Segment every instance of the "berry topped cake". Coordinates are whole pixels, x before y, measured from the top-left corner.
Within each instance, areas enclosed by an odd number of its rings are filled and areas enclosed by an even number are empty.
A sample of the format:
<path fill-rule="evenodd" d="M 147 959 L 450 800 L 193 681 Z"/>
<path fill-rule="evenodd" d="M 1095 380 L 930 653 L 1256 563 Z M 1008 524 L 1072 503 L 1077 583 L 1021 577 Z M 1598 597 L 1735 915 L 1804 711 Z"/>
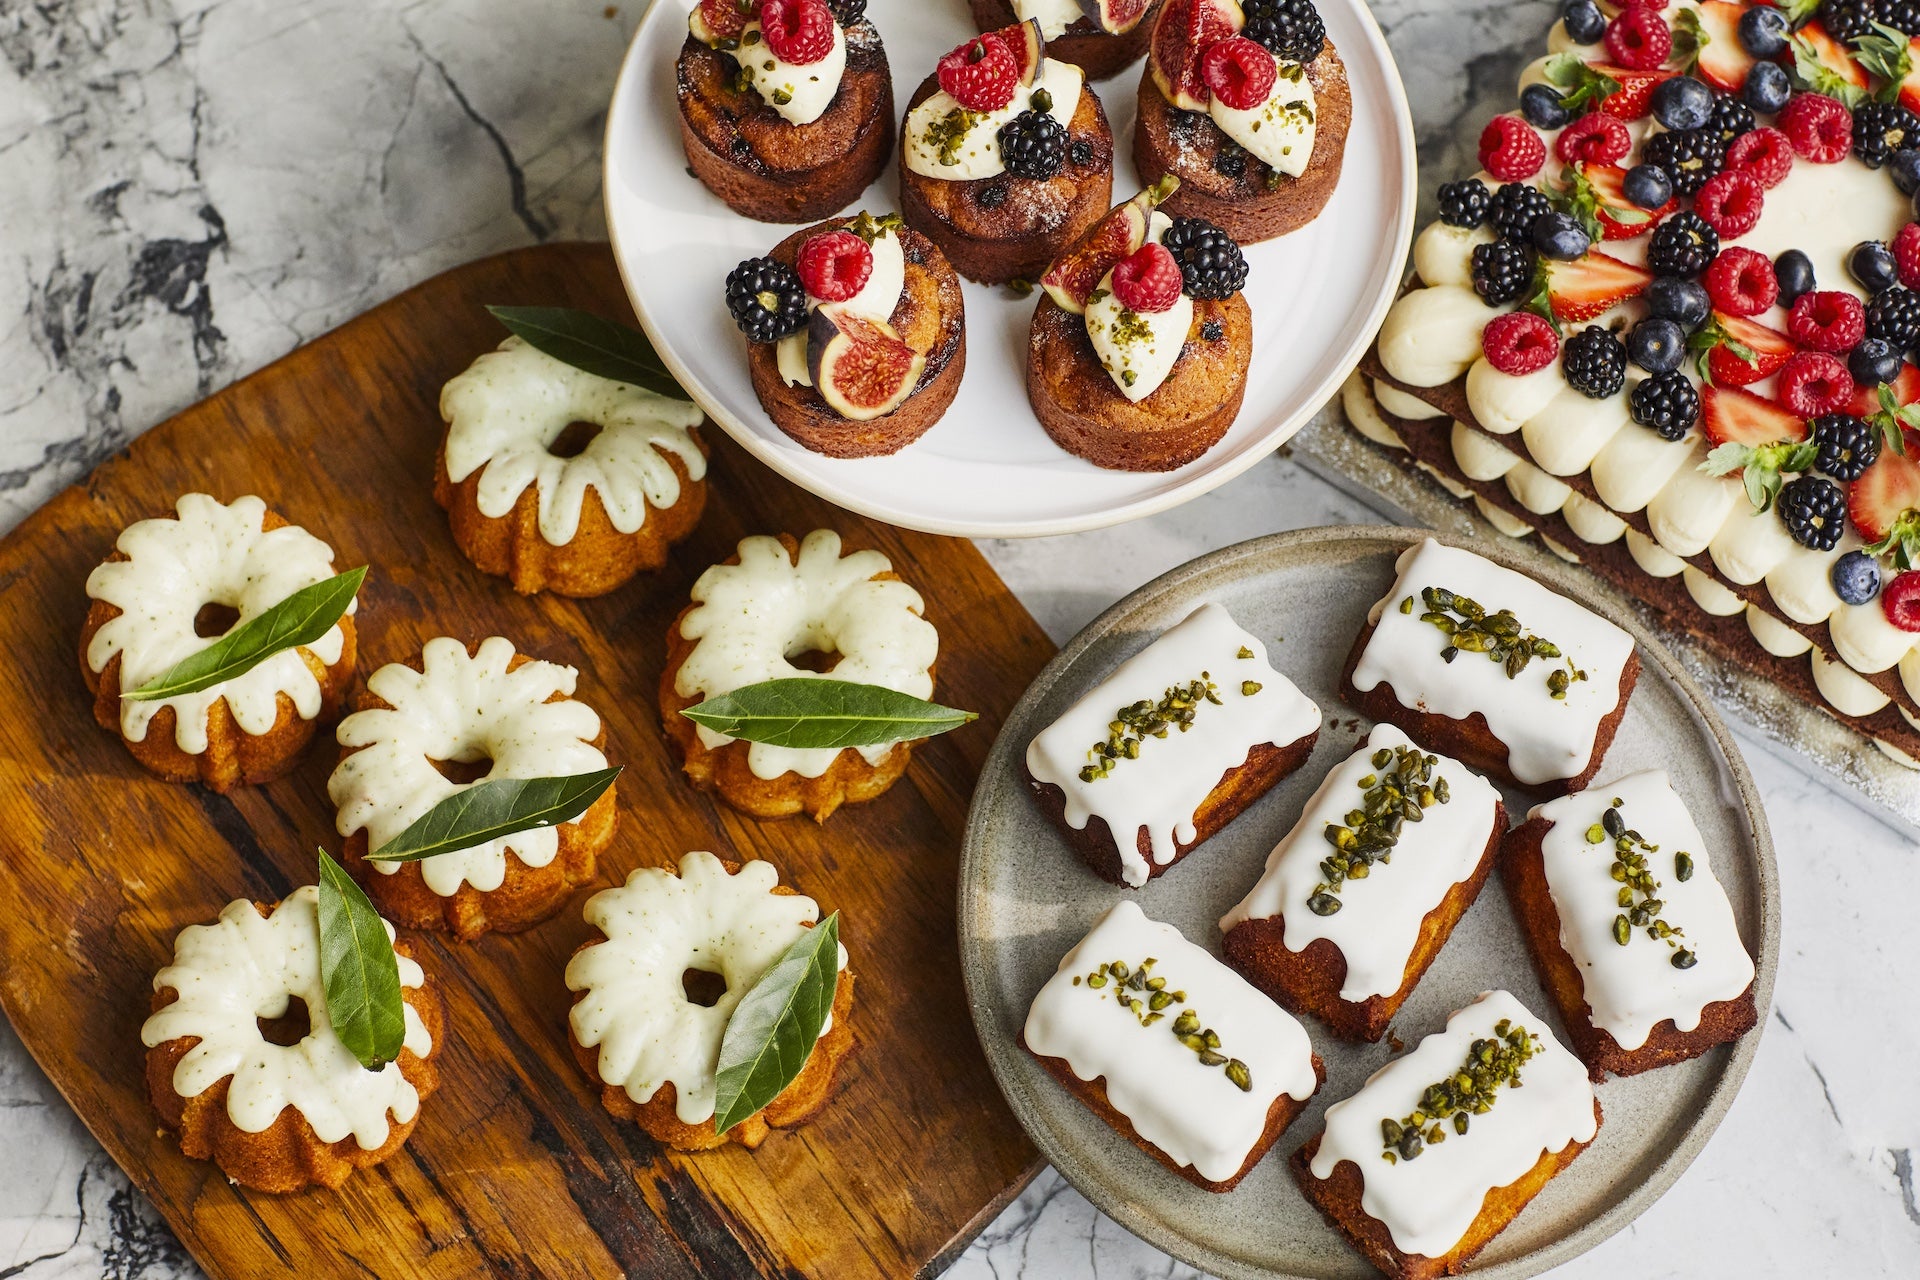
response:
<path fill-rule="evenodd" d="M 1920 755 L 1920 426 L 1920 229 L 1914 203 L 1920 169 L 1920 5 L 1869 0 L 1785 4 L 1646 2 L 1617 7 L 1567 0 L 1542 56 L 1522 72 L 1516 109 L 1490 120 L 1479 140 L 1480 173 L 1439 187 L 1439 218 L 1419 235 L 1413 253 L 1417 281 L 1390 312 L 1368 365 L 1379 430 L 1480 505 L 1508 533 L 1536 530 L 1567 558 L 1580 559 L 1737 661 L 1875 738 L 1895 759 Z"/>
<path fill-rule="evenodd" d="M 1089 78 L 1102 79 L 1112 76 L 1142 56 L 1153 26 L 1152 19 L 1160 0 L 970 0 L 971 13 L 982 30 L 997 30 L 1015 21 L 1038 20 L 1055 58 L 1080 66 Z"/>

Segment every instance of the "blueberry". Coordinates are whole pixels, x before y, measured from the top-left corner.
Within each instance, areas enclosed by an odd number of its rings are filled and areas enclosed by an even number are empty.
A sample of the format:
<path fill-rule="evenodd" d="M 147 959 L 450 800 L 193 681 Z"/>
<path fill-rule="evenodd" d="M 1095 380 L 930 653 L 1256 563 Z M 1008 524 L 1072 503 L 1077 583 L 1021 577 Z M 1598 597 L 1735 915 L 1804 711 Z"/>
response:
<path fill-rule="evenodd" d="M 1562 6 L 1561 15 L 1568 37 L 1577 44 L 1588 45 L 1596 43 L 1602 39 L 1607 26 L 1607 20 L 1594 0 L 1567 0 Z"/>
<path fill-rule="evenodd" d="M 1591 241 L 1589 235 L 1576 219 L 1564 212 L 1555 211 L 1541 215 L 1531 226 L 1531 235 L 1535 249 L 1543 256 L 1552 259 L 1570 261 L 1581 257 L 1588 251 Z"/>
<path fill-rule="evenodd" d="M 1714 103 L 1712 91 L 1701 81 L 1685 74 L 1664 81 L 1654 90 L 1651 100 L 1653 114 L 1665 128 L 1676 131 L 1703 127 L 1711 117 Z"/>
<path fill-rule="evenodd" d="M 1895 185 L 1903 194 L 1912 195 L 1920 188 L 1920 150 L 1905 149 L 1894 152 L 1887 166 Z"/>
<path fill-rule="evenodd" d="M 1774 269 L 1779 288 L 1779 306 L 1790 307 L 1796 298 L 1815 289 L 1816 284 L 1813 266 L 1809 257 L 1799 249 L 1790 249 L 1781 253 L 1774 261 Z"/>
<path fill-rule="evenodd" d="M 1682 329 L 1691 332 L 1704 323 L 1710 312 L 1711 304 L 1707 289 L 1697 282 L 1677 277 L 1656 277 L 1646 289 L 1645 298 L 1651 315 L 1677 323 Z"/>
<path fill-rule="evenodd" d="M 1916 190 L 1911 199 L 1911 210 L 1915 220 L 1920 220 L 1920 190 Z"/>
<path fill-rule="evenodd" d="M 1757 59 L 1771 59 L 1787 49 L 1789 25 L 1786 15 L 1774 7 L 1753 7 L 1743 13 L 1738 23 L 1737 33 L 1739 42 L 1746 52 Z"/>
<path fill-rule="evenodd" d="M 1775 62 L 1759 62 L 1750 70 L 1741 92 L 1742 99 L 1748 107 L 1757 112 L 1768 114 L 1776 113 L 1784 107 L 1791 94 L 1791 83 L 1787 72 Z M 1748 14 L 1777 13 L 1774 9 L 1752 9 Z"/>
<path fill-rule="evenodd" d="M 1627 343 L 1629 359 L 1636 365 L 1650 373 L 1662 373 L 1678 368 L 1685 355 L 1686 334 L 1674 320 L 1657 317 L 1650 317 L 1637 323 L 1629 333 Z"/>
<path fill-rule="evenodd" d="M 1900 375 L 1903 363 L 1902 352 L 1887 339 L 1870 337 L 1862 340 L 1848 355 L 1848 370 L 1854 381 L 1862 386 L 1871 387 L 1895 381 Z"/>
<path fill-rule="evenodd" d="M 1830 574 L 1834 591 L 1843 602 L 1852 605 L 1863 605 L 1873 600 L 1880 590 L 1881 574 L 1877 562 L 1863 551 L 1855 549 L 1844 554 L 1835 561 Z"/>
<path fill-rule="evenodd" d="M 1662 208 L 1673 196 L 1672 180 L 1665 170 L 1654 164 L 1639 164 L 1628 170 L 1623 178 L 1623 193 L 1630 202 L 1643 209 L 1652 210 Z"/>
<path fill-rule="evenodd" d="M 1877 241 L 1864 241 L 1854 247 L 1847 257 L 1848 271 L 1857 282 L 1870 293 L 1877 294 L 1898 282 L 1897 266 L 1893 253 L 1885 243 Z"/>
<path fill-rule="evenodd" d="M 1570 118 L 1570 113 L 1563 103 L 1563 96 L 1558 90 L 1547 84 L 1538 83 L 1527 86 L 1520 95 L 1520 105 L 1525 118 L 1538 129 L 1545 131 L 1557 130 L 1565 126 Z"/>

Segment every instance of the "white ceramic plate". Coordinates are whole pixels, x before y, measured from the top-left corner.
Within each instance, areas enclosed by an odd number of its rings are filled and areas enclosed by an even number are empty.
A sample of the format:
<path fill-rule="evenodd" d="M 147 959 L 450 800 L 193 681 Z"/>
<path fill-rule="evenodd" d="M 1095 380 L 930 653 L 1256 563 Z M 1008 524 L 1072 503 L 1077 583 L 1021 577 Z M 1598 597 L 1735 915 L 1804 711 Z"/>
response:
<path fill-rule="evenodd" d="M 1142 474 L 1102 470 L 1055 446 L 1032 414 L 1024 389 L 1026 339 L 1034 302 L 1001 289 L 967 284 L 968 365 L 958 397 L 940 422 L 907 449 L 886 458 L 835 460 L 806 451 L 774 427 L 751 390 L 742 341 L 721 300 L 725 275 L 740 259 L 764 253 L 794 228 L 739 217 L 688 175 L 679 136 L 673 72 L 691 0 L 658 0 L 640 24 L 615 87 L 606 133 L 604 183 L 610 235 L 635 311 L 669 368 L 718 425 L 779 473 L 839 506 L 903 527 L 964 536 L 1034 536 L 1101 527 L 1173 507 L 1233 478 L 1291 436 L 1334 394 L 1379 325 L 1402 276 L 1412 230 L 1415 161 L 1412 123 L 1399 75 L 1379 28 L 1361 0 L 1319 0 L 1320 11 L 1346 65 L 1355 103 L 1340 185 L 1321 217 L 1300 232 L 1249 248 L 1249 298 L 1255 321 L 1253 368 L 1244 408 L 1229 434 L 1202 458 L 1174 472 Z M 901 105 L 942 55 L 975 31 L 962 0 L 871 0 L 868 11 L 884 37 Z M 1097 85 L 1116 137 L 1115 199 L 1125 199 L 1139 187 L 1129 155 L 1140 63 Z M 886 212 L 897 208 L 897 170 L 892 164 L 854 207 Z"/>

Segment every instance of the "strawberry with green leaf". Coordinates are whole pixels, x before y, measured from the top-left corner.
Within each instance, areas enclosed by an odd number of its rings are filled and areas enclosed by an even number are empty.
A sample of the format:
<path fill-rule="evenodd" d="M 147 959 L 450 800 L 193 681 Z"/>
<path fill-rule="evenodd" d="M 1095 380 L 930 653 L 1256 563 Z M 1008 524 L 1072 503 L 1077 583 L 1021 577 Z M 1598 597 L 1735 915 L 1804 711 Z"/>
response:
<path fill-rule="evenodd" d="M 1659 209 L 1647 210 L 1634 205 L 1624 194 L 1625 170 L 1616 165 L 1588 164 L 1577 168 L 1570 167 L 1562 171 L 1558 204 L 1579 221 L 1594 241 L 1630 239 L 1646 234 L 1678 207 L 1678 200 L 1672 198 Z"/>
<path fill-rule="evenodd" d="M 1797 349 L 1788 336 L 1749 319 L 1716 312 L 1688 339 L 1688 350 L 1696 353 L 1700 377 L 1710 386 L 1744 387 L 1777 373 Z"/>
<path fill-rule="evenodd" d="M 1542 258 L 1537 271 L 1537 291 L 1528 307 L 1558 322 L 1579 323 L 1594 319 L 1625 300 L 1641 293 L 1653 278 L 1647 270 L 1596 251 L 1590 251 L 1578 259 L 1563 262 Z"/>
<path fill-rule="evenodd" d="M 1708 0 L 1696 9 L 1681 9 L 1673 19 L 1675 54 L 1681 57 L 1686 68 L 1712 87 L 1723 92 L 1739 93 L 1755 60 L 1743 47 L 1738 36 L 1738 26 L 1743 10 L 1743 5 L 1725 0 Z"/>
<path fill-rule="evenodd" d="M 1817 19 L 1808 22 L 1788 40 L 1794 57 L 1789 71 L 1796 87 L 1839 100 L 1851 111 L 1857 109 L 1867 98 L 1870 82 L 1867 73 L 1851 55 L 1846 46 L 1832 36 Z"/>
<path fill-rule="evenodd" d="M 1756 446 L 1730 440 L 1711 449 L 1700 469 L 1717 477 L 1739 472 L 1749 501 L 1757 512 L 1770 510 L 1783 485 L 1783 475 L 1804 472 L 1812 468 L 1819 449 L 1810 441 L 1776 441 Z"/>
<path fill-rule="evenodd" d="M 1904 450 L 1884 450 L 1863 475 L 1848 486 L 1848 516 L 1862 536 L 1870 541 L 1865 550 L 1874 556 L 1890 556 L 1895 567 L 1903 571 L 1920 566 L 1920 449 L 1913 448 L 1916 442 L 1908 441 Z"/>
<path fill-rule="evenodd" d="M 1904 32 L 1878 21 L 1872 21 L 1870 32 L 1853 40 L 1854 59 L 1868 74 L 1879 81 L 1881 86 L 1874 96 L 1878 101 L 1892 101 L 1902 96 L 1904 83 L 1914 71 L 1914 60 L 1908 37 Z"/>
<path fill-rule="evenodd" d="M 1906 432 L 1910 429 L 1920 429 L 1920 404 L 1903 403 L 1897 398 L 1893 387 L 1888 384 L 1881 384 L 1875 389 L 1878 408 L 1864 416 L 1865 421 L 1879 433 L 1883 452 L 1891 452 L 1904 455 L 1906 448 Z"/>

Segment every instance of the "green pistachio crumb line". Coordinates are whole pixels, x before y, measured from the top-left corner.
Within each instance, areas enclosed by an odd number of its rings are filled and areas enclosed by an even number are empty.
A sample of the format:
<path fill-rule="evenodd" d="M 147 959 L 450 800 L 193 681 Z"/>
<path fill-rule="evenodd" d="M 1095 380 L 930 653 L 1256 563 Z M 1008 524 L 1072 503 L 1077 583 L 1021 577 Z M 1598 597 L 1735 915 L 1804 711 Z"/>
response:
<path fill-rule="evenodd" d="M 1223 705 L 1209 672 L 1203 671 L 1199 677 L 1186 685 L 1169 687 L 1156 704 L 1143 699 L 1120 709 L 1115 719 L 1109 723 L 1107 739 L 1094 744 L 1088 751 L 1089 763 L 1078 772 L 1082 782 L 1091 782 L 1109 775 L 1116 760 L 1138 758 L 1141 745 L 1148 737 L 1164 739 L 1172 729 L 1184 733 L 1191 728 L 1201 704 Z"/>
<path fill-rule="evenodd" d="M 1417 1158 L 1426 1146 L 1445 1142 L 1448 1123 L 1456 1135 L 1465 1136 L 1470 1128 L 1470 1116 L 1488 1113 L 1495 1104 L 1500 1085 L 1521 1086 L 1519 1069 L 1541 1050 L 1539 1041 L 1528 1029 L 1503 1018 L 1494 1028 L 1494 1037 L 1474 1040 L 1459 1069 L 1446 1079 L 1431 1084 L 1423 1091 L 1418 1108 L 1400 1119 L 1382 1119 L 1383 1157 L 1389 1164 Z"/>
<path fill-rule="evenodd" d="M 1357 780 L 1363 793 L 1360 806 L 1346 813 L 1344 824 L 1328 822 L 1322 834 L 1334 851 L 1319 865 L 1324 879 L 1309 896 L 1307 905 L 1316 915 L 1329 916 L 1339 912 L 1343 901 L 1337 896 L 1346 880 L 1368 878 L 1375 863 L 1388 864 L 1406 823 L 1423 821 L 1425 809 L 1450 801 L 1450 791 L 1446 778 L 1433 776 L 1438 757 L 1409 747 L 1380 748 L 1368 759 L 1373 771 Z"/>
<path fill-rule="evenodd" d="M 1148 957 L 1135 967 L 1118 960 L 1107 962 L 1085 977 L 1086 986 L 1100 992 L 1112 985 L 1114 998 L 1122 1010 L 1131 1014 L 1145 1028 L 1163 1020 L 1170 1005 L 1185 1003 L 1187 992 L 1167 989 L 1166 979 L 1151 974 L 1158 958 Z M 1229 1081 L 1243 1092 L 1251 1092 L 1251 1074 L 1245 1063 L 1221 1052 L 1221 1039 L 1212 1028 L 1203 1028 L 1195 1009 L 1183 1007 L 1170 1026 L 1170 1032 L 1195 1054 L 1202 1065 L 1222 1067 Z M 1081 978 L 1076 977 L 1073 985 L 1080 985 Z"/>
<path fill-rule="evenodd" d="M 1689 969 L 1697 963 L 1697 955 L 1676 939 L 1684 938 L 1684 930 L 1671 925 L 1660 915 L 1666 904 L 1660 897 L 1662 883 L 1653 875 L 1647 855 L 1659 852 L 1659 846 L 1646 842 L 1639 832 L 1626 825 L 1621 801 L 1617 796 L 1603 813 L 1601 822 L 1589 828 L 1585 835 L 1589 845 L 1611 843 L 1615 858 L 1610 868 L 1610 877 L 1621 885 L 1616 897 L 1620 912 L 1613 920 L 1612 935 L 1618 946 L 1629 946 L 1634 928 L 1642 928 L 1650 939 L 1666 942 L 1673 951 L 1669 961 L 1676 969 Z M 1690 854 L 1681 850 L 1674 855 L 1675 878 L 1683 882 L 1691 878 L 1695 862 Z"/>
<path fill-rule="evenodd" d="M 1555 643 L 1525 631 L 1513 613 L 1505 608 L 1489 615 L 1478 602 L 1442 587 L 1426 587 L 1420 593 L 1426 610 L 1420 614 L 1421 621 L 1431 624 L 1449 639 L 1440 656 L 1449 664 L 1462 652 L 1480 653 L 1503 665 L 1508 679 L 1517 679 L 1534 657 L 1563 660 L 1564 666 L 1555 666 L 1546 677 L 1551 698 L 1564 701 L 1571 683 L 1588 679 L 1587 674 L 1575 666 Z M 1406 597 L 1399 608 L 1404 615 L 1413 613 L 1413 596 Z"/>

